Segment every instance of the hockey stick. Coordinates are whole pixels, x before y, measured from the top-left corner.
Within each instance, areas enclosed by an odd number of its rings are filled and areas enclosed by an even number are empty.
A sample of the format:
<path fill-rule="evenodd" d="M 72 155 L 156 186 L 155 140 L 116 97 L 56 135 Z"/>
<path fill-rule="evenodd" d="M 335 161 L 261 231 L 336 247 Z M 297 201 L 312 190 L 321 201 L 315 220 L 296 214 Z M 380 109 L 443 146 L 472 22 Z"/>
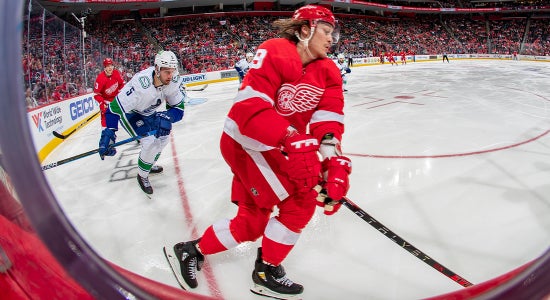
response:
<path fill-rule="evenodd" d="M 59 161 L 51 163 L 47 165 L 42 166 L 42 171 L 47 170 L 67 163 L 95 154 L 99 152 L 99 148 L 94 149 L 71 157 L 63 159 Z M 157 132 L 155 130 L 148 132 L 146 135 L 142 136 L 135 136 L 115 143 L 109 146 L 115 148 L 116 147 L 133 141 L 138 140 L 147 136 L 153 135 Z"/>
<path fill-rule="evenodd" d="M 79 125 L 69 133 L 66 135 L 61 134 L 55 131 L 53 131 L 53 135 L 58 138 L 63 139 L 65 139 L 75 132 L 77 130 L 87 123 L 98 114 L 101 112 L 99 111 L 95 113 Z"/>
<path fill-rule="evenodd" d="M 187 91 L 204 91 L 208 86 L 208 84 L 203 85 L 202 87 L 194 89 L 187 89 Z"/>
<path fill-rule="evenodd" d="M 464 287 L 472 286 L 473 284 L 442 265 L 417 248 L 400 237 L 375 219 L 346 197 L 344 197 L 340 202 L 358 216 L 394 242 L 413 255 L 443 274 Z"/>

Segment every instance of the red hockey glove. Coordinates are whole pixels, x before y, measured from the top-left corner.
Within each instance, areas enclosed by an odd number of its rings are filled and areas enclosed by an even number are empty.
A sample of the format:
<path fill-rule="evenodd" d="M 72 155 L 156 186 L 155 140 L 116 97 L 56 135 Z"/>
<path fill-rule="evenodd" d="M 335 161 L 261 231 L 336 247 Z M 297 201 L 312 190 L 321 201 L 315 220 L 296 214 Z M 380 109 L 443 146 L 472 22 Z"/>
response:
<path fill-rule="evenodd" d="M 106 113 L 105 112 L 107 109 L 108 103 L 107 103 L 104 101 L 103 101 L 99 103 L 100 110 L 102 113 Z"/>
<path fill-rule="evenodd" d="M 314 186 L 317 185 L 320 179 L 321 164 L 317 152 L 319 148 L 318 140 L 311 136 L 304 134 L 292 133 L 283 141 L 284 150 L 287 154 L 289 164 L 288 175 L 291 180 L 295 182 L 297 188 L 299 193 L 311 191 Z"/>
<path fill-rule="evenodd" d="M 324 214 L 327 215 L 331 215 L 337 212 L 340 208 L 342 204 L 340 201 L 333 200 L 327 196 L 327 190 L 318 185 L 315 188 L 318 193 L 317 198 L 317 205 L 324 208 Z"/>
<path fill-rule="evenodd" d="M 322 190 L 317 198 L 319 205 L 324 207 L 324 214 L 331 215 L 338 211 L 341 205 L 339 201 L 346 195 L 349 188 L 349 174 L 351 173 L 352 167 L 350 159 L 344 156 L 335 156 L 330 158 L 325 159 L 322 164 L 323 170 L 327 172 L 326 178 L 326 182 L 323 186 Z"/>

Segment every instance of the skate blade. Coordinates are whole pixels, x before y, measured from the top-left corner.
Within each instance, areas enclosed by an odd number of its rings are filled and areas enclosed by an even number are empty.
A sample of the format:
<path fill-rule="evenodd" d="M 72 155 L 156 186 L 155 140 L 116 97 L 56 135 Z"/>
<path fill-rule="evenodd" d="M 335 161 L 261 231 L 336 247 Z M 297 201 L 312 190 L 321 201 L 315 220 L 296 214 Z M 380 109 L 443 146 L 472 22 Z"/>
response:
<path fill-rule="evenodd" d="M 173 251 L 173 249 L 174 248 L 165 246 L 163 249 L 164 254 L 172 272 L 181 288 L 185 290 L 192 290 L 192 289 L 185 281 L 183 277 L 180 272 L 180 266 L 179 261 Z"/>
<path fill-rule="evenodd" d="M 275 292 L 263 286 L 257 284 L 253 284 L 255 285 L 249 290 L 253 293 L 259 295 L 276 299 L 285 300 L 289 299 L 296 300 L 301 300 L 301 294 L 283 294 Z"/>

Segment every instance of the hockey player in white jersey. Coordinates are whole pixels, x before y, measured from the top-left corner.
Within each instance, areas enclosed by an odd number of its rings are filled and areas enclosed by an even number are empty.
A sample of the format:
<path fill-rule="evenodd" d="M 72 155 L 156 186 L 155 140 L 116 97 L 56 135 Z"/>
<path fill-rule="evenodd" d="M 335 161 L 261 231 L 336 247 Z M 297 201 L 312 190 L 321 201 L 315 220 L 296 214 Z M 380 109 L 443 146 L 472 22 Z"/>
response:
<path fill-rule="evenodd" d="M 99 144 L 99 154 L 102 160 L 107 156 L 112 156 L 116 154 L 116 149 L 110 146 L 115 143 L 119 120 L 122 127 L 132 136 L 145 136 L 140 139 L 141 148 L 138 161 L 138 173 L 137 180 L 142 190 L 147 194 L 153 194 L 153 189 L 148 178 L 149 173 L 161 173 L 164 168 L 155 165 L 163 149 L 169 142 L 168 136 L 172 128 L 172 124 L 181 120 L 184 114 L 184 100 L 186 96 L 182 78 L 178 73 L 178 61 L 175 54 L 170 51 L 160 51 L 155 57 L 154 66 L 150 67 L 135 74 L 110 104 L 106 112 L 106 127 L 102 132 Z M 156 111 L 164 101 L 165 103 L 165 110 Z M 146 135 L 153 130 L 157 132 L 153 135 Z"/>
<path fill-rule="evenodd" d="M 250 65 L 253 59 L 254 55 L 253 53 L 249 52 L 246 55 L 246 57 L 240 60 L 235 64 L 235 68 L 238 73 L 239 79 L 239 83 L 242 83 L 244 77 L 250 68 Z"/>
<path fill-rule="evenodd" d="M 345 56 L 342 54 L 338 54 L 336 64 L 338 67 L 340 71 L 342 77 L 343 83 L 343 91 L 347 91 L 346 87 L 347 81 L 346 75 L 350 73 L 351 73 L 351 68 L 350 70 L 348 62 L 345 61 Z"/>

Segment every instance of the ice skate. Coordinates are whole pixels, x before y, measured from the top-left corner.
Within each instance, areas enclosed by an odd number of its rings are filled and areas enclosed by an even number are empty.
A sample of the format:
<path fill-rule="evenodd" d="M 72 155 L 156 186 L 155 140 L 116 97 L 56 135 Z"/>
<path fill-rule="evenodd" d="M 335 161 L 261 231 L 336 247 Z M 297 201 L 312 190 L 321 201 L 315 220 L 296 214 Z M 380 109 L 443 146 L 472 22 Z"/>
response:
<path fill-rule="evenodd" d="M 196 271 L 200 271 L 204 261 L 204 257 L 195 246 L 200 240 L 194 240 L 196 241 L 182 242 L 177 244 L 172 247 L 164 247 L 164 253 L 175 276 L 181 287 L 187 290 L 196 288 L 198 284 L 196 277 Z"/>
<path fill-rule="evenodd" d="M 161 166 L 155 165 L 151 167 L 150 173 L 153 174 L 162 173 L 163 171 L 163 167 Z"/>
<path fill-rule="evenodd" d="M 138 173 L 137 178 L 137 182 L 138 180 L 139 185 L 143 192 L 149 195 L 153 194 L 153 189 L 148 179 L 148 177 L 141 177 Z"/>
<path fill-rule="evenodd" d="M 303 286 L 293 282 L 287 278 L 283 266 L 281 265 L 275 267 L 264 263 L 262 259 L 262 252 L 261 248 L 258 248 L 258 256 L 255 262 L 255 268 L 252 274 L 252 279 L 255 285 L 250 289 L 253 293 L 277 299 L 301 299 L 301 294 L 303 291 Z"/>

